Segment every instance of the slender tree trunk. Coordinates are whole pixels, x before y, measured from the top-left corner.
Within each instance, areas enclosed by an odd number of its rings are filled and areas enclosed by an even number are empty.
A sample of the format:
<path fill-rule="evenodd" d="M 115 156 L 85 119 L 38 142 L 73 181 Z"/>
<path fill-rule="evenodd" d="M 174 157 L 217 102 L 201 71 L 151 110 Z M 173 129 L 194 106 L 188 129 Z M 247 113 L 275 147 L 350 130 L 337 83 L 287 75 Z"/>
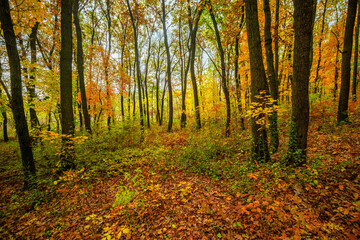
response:
<path fill-rule="evenodd" d="M 310 59 L 312 32 L 313 7 L 314 1 L 312 0 L 294 0 L 294 31 L 295 35 L 294 46 L 293 67 L 292 92 L 292 106 L 291 127 L 289 137 L 289 142 L 287 160 L 289 164 L 301 165 L 301 164 L 306 163 L 306 157 L 307 139 L 309 120 L 309 81 L 311 64 L 310 66 Z"/>
<path fill-rule="evenodd" d="M 32 31 L 29 38 L 30 42 L 31 57 L 30 78 L 30 79 L 27 85 L 27 88 L 29 92 L 29 102 L 30 120 L 31 128 L 33 129 L 40 126 L 40 123 L 36 113 L 35 106 L 34 102 L 36 98 L 35 85 L 36 66 L 35 66 L 37 61 L 36 52 L 36 41 L 39 22 L 36 22 L 34 26 L 32 27 Z"/>
<path fill-rule="evenodd" d="M 170 51 L 169 47 L 168 40 L 166 25 L 166 19 L 165 4 L 165 0 L 162 0 L 162 21 L 163 27 L 164 41 L 167 59 L 167 77 L 169 96 L 169 118 L 168 127 L 167 131 L 170 132 L 172 131 L 173 119 L 173 96 L 171 78 L 171 58 Z"/>
<path fill-rule="evenodd" d="M 63 149 L 61 157 L 62 170 L 72 169 L 75 168 L 74 159 L 74 143 L 71 139 L 74 135 L 74 120 L 73 111 L 72 80 L 72 11 L 72 0 L 61 0 L 61 40 L 60 63 L 60 94 L 61 116 L 61 121 L 63 140 Z"/>
<path fill-rule="evenodd" d="M 179 27 L 178 32 L 179 30 L 178 38 L 179 46 L 180 70 L 181 90 L 182 95 L 181 104 L 181 115 L 180 124 L 181 128 L 185 128 L 186 126 L 187 119 L 186 110 L 186 100 L 187 82 L 188 70 L 189 72 L 190 55 L 189 53 L 188 60 L 185 67 L 185 55 L 184 50 L 182 44 L 182 25 L 181 18 L 179 18 Z"/>
<path fill-rule="evenodd" d="M 325 24 L 327 5 L 327 0 L 325 0 L 323 8 L 322 21 L 321 29 L 320 34 L 319 44 L 318 49 L 319 52 L 317 53 L 319 54 L 317 64 L 316 70 L 315 81 L 314 79 L 315 85 L 314 92 L 317 93 L 319 92 L 319 73 L 321 64 L 322 54 L 322 46 L 323 36 L 325 28 Z M 320 96 L 321 94 L 321 89 L 320 91 Z"/>
<path fill-rule="evenodd" d="M 79 0 L 74 0 L 74 8 L 73 10 L 75 27 L 76 31 L 77 45 L 77 67 L 79 83 L 81 98 L 81 103 L 83 115 L 86 131 L 91 134 L 91 131 L 90 116 L 88 112 L 88 107 L 86 93 L 85 87 L 84 72 L 83 48 L 82 43 L 82 35 L 79 17 L 78 15 L 79 11 Z"/>
<path fill-rule="evenodd" d="M 356 102 L 357 98 L 357 87 L 358 69 L 358 62 L 359 48 L 358 50 L 359 42 L 359 34 L 360 16 L 360 5 L 358 2 L 358 9 L 355 32 L 355 36 L 354 45 L 355 43 L 354 52 L 354 63 L 353 72 L 352 91 L 352 101 L 355 102 Z"/>
<path fill-rule="evenodd" d="M 239 69 L 239 65 L 238 61 L 239 57 L 239 33 L 236 37 L 235 42 L 235 81 L 236 87 L 237 105 L 240 116 L 240 125 L 242 130 L 245 130 L 244 119 L 243 115 L 242 102 L 241 90 L 240 75 L 238 69 Z"/>
<path fill-rule="evenodd" d="M 110 12 L 110 0 L 106 0 L 106 14 L 108 33 L 108 51 L 106 57 L 105 72 L 106 92 L 106 98 L 107 106 L 106 106 L 108 111 L 107 116 L 108 114 L 107 121 L 108 128 L 110 131 L 111 119 L 113 114 L 111 101 L 110 96 L 110 91 L 109 72 L 110 63 L 111 47 L 111 38 L 112 36 L 111 31 L 112 25 L 111 27 L 112 22 Z"/>
<path fill-rule="evenodd" d="M 314 0 L 313 2 L 312 9 L 312 20 L 311 25 L 312 33 L 313 35 L 313 31 L 315 23 L 317 7 L 318 0 Z M 310 69 L 311 69 L 313 61 L 313 37 L 311 40 L 310 58 Z"/>
<path fill-rule="evenodd" d="M 276 0 L 275 19 L 275 33 L 274 31 L 275 39 L 274 45 L 275 57 L 275 74 L 277 82 L 277 88 L 279 85 L 279 47 L 279 24 L 280 0 Z"/>
<path fill-rule="evenodd" d="M 0 113 L 2 113 L 3 119 L 3 136 L 4 142 L 8 142 L 9 141 L 7 127 L 8 120 L 7 118 L 7 114 L 5 110 L 4 110 Z M 2 73 L 3 71 L 1 65 L 1 61 L 0 63 L 0 82 L 3 83 L 2 80 Z M 0 87 L 0 97 L 2 93 L 1 88 Z M 10 97 L 9 102 L 11 99 Z"/>
<path fill-rule="evenodd" d="M 30 183 L 36 176 L 36 171 L 33 156 L 32 146 L 25 115 L 22 94 L 21 69 L 20 64 L 13 24 L 10 13 L 10 9 L 8 0 L 0 0 L 0 16 L 1 28 L 2 28 L 5 41 L 10 68 L 11 99 L 11 108 L 13 113 L 13 117 L 15 121 L 15 126 L 21 152 L 22 163 L 24 174 L 24 188 L 28 188 Z"/>
<path fill-rule="evenodd" d="M 348 105 L 350 86 L 351 59 L 353 39 L 354 24 L 356 16 L 357 0 L 349 0 L 348 6 L 348 10 L 345 29 L 344 44 L 342 55 L 341 74 L 341 79 L 340 96 L 339 100 L 338 107 L 337 123 L 340 124 L 345 123 L 349 121 L 348 114 Z"/>
<path fill-rule="evenodd" d="M 230 135 L 230 127 L 231 113 L 230 98 L 227 84 L 226 73 L 226 68 L 224 55 L 225 55 L 222 45 L 221 40 L 220 34 L 218 28 L 217 22 L 214 14 L 213 11 L 211 2 L 209 2 L 210 4 L 210 14 L 214 27 L 218 48 L 219 53 L 221 62 L 221 81 L 224 94 L 226 103 L 226 114 L 227 112 L 226 119 L 225 134 L 228 138 Z"/>
<path fill-rule="evenodd" d="M 129 0 L 126 0 L 127 5 L 131 20 L 133 28 L 135 48 L 135 59 L 136 65 L 137 79 L 139 104 L 140 120 L 141 135 L 140 139 L 141 143 L 144 139 L 144 125 L 143 112 L 143 108 L 141 92 L 141 78 L 140 63 L 140 59 L 138 45 L 138 41 L 137 28 L 135 20 L 130 6 Z"/>
<path fill-rule="evenodd" d="M 276 107 L 279 96 L 278 92 L 277 75 L 274 66 L 274 57 L 272 47 L 271 24 L 271 14 L 269 0 L 264 0 L 265 25 L 264 33 L 265 37 L 265 42 L 266 58 L 268 75 L 269 79 L 269 83 L 271 96 L 274 101 L 274 108 L 270 115 L 270 137 L 271 141 L 270 144 L 270 148 L 271 152 L 277 152 L 279 144 L 279 137 L 278 128 L 277 124 L 278 120 Z"/>
<path fill-rule="evenodd" d="M 268 88 L 262 54 L 260 35 L 258 18 L 257 1 L 249 0 L 245 0 L 246 18 L 246 24 L 247 30 L 250 61 L 251 83 L 251 100 L 252 104 L 258 104 L 263 105 L 264 95 L 268 94 Z M 253 117 L 251 122 L 252 134 L 254 143 L 253 150 L 253 158 L 258 161 L 264 161 L 266 162 L 270 160 L 270 156 L 269 151 L 267 137 L 266 126 L 259 124 L 258 120 L 265 117 L 263 112 Z"/>
<path fill-rule="evenodd" d="M 3 119 L 3 136 L 4 142 L 8 142 L 9 141 L 7 127 L 8 120 L 7 118 L 7 114 L 4 110 L 2 113 Z"/>
<path fill-rule="evenodd" d="M 145 76 L 144 81 L 145 93 L 146 109 L 145 113 L 147 117 L 147 127 L 150 128 L 150 122 L 149 105 L 148 88 L 148 82 L 147 80 L 148 78 L 149 62 L 151 54 L 151 42 L 152 34 L 150 34 L 149 37 L 148 54 L 145 65 Z"/>
<path fill-rule="evenodd" d="M 239 33 L 236 35 L 235 42 L 235 60 L 234 64 L 235 78 L 236 91 L 237 101 L 237 106 L 240 116 L 240 125 L 242 130 L 245 130 L 244 120 L 243 113 L 242 105 L 241 86 L 239 70 L 239 56 L 240 58 L 239 49 L 239 45 L 240 29 Z M 242 15 L 240 24 L 240 28 L 242 28 L 242 27 L 244 23 L 244 7 L 243 5 L 241 12 L 242 10 Z"/>
<path fill-rule="evenodd" d="M 191 17 L 191 13 L 190 4 L 188 8 L 189 15 L 188 13 L 189 21 L 188 19 L 190 30 L 190 72 L 193 90 L 194 99 L 195 115 L 197 125 L 197 129 L 201 129 L 201 121 L 199 103 L 199 99 L 197 85 L 195 71 L 195 67 L 196 45 L 196 37 L 200 18 L 203 11 L 203 6 L 200 4 L 197 9 L 197 14 L 193 15 L 195 19 L 192 21 Z"/>
<path fill-rule="evenodd" d="M 48 113 L 48 120 L 47 131 L 51 131 L 51 108 Z"/>

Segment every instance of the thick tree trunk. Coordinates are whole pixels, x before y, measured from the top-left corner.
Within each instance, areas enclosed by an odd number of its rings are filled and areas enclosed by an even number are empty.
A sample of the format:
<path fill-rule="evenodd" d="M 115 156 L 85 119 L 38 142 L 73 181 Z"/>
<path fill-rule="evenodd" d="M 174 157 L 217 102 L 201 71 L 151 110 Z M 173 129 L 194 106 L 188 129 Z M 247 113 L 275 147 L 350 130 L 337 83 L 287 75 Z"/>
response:
<path fill-rule="evenodd" d="M 231 113 L 230 98 L 227 84 L 226 73 L 226 68 L 224 55 L 225 55 L 222 45 L 221 40 L 220 34 L 218 28 L 217 22 L 214 14 L 211 2 L 209 2 L 210 4 L 210 14 L 214 27 L 218 48 L 220 58 L 221 62 L 221 81 L 226 103 L 226 119 L 225 132 L 225 136 L 229 137 L 230 135 L 230 127 Z"/>
<path fill-rule="evenodd" d="M 264 0 L 265 25 L 264 33 L 265 37 L 265 44 L 266 56 L 267 68 L 269 80 L 270 90 L 271 96 L 274 101 L 274 105 L 277 106 L 277 102 L 279 97 L 278 91 L 277 76 L 274 66 L 274 57 L 272 47 L 271 24 L 271 14 L 269 0 Z M 270 147 L 271 152 L 277 152 L 279 144 L 279 136 L 277 123 L 278 121 L 277 112 L 276 108 L 270 113 L 270 140 L 271 138 Z"/>
<path fill-rule="evenodd" d="M 349 121 L 348 116 L 348 106 L 350 86 L 351 59 L 353 39 L 354 24 L 356 16 L 357 0 L 349 0 L 348 6 L 348 10 L 345 29 L 344 44 L 342 55 L 341 74 L 341 79 L 340 96 L 338 105 L 337 124 L 345 123 Z"/>
<path fill-rule="evenodd" d="M 306 163 L 306 157 L 307 139 L 309 120 L 309 91 L 310 63 L 311 59 L 310 59 L 312 32 L 313 6 L 314 2 L 313 0 L 294 0 L 294 28 L 295 36 L 294 45 L 293 68 L 292 91 L 292 109 L 291 124 L 287 160 L 289 164 L 301 165 L 301 164 Z"/>
<path fill-rule="evenodd" d="M 78 73 L 79 83 L 81 98 L 81 103 L 83 115 L 86 131 L 91 134 L 91 130 L 90 117 L 88 110 L 87 100 L 85 87 L 84 72 L 83 48 L 82 41 L 82 34 L 79 17 L 78 13 L 79 11 L 79 0 L 75 0 L 74 3 L 74 8 L 73 12 L 74 16 L 74 22 L 76 31 L 77 45 L 77 69 Z"/>
<path fill-rule="evenodd" d="M 24 179 L 24 188 L 27 188 L 35 176 L 36 172 L 33 156 L 32 146 L 25 115 L 22 94 L 21 69 L 19 55 L 17 49 L 16 39 L 14 31 L 13 24 L 10 13 L 10 9 L 8 0 L 0 0 L 0 17 L 1 27 L 3 31 L 9 61 L 10 69 L 11 93 L 11 108 L 13 113 L 13 117 L 15 121 L 15 127 L 19 142 L 21 152 L 22 164 L 25 178 Z"/>
<path fill-rule="evenodd" d="M 263 95 L 268 93 L 268 88 L 262 54 L 260 35 L 258 18 L 257 1 L 249 0 L 245 0 L 246 18 L 246 24 L 247 30 L 250 61 L 251 83 L 251 100 L 252 104 L 263 104 Z M 254 143 L 253 148 L 253 158 L 258 161 L 264 161 L 266 162 L 270 160 L 269 150 L 268 146 L 267 137 L 266 126 L 259 124 L 258 120 L 265 117 L 263 112 L 253 117 L 251 122 L 252 134 Z"/>
<path fill-rule="evenodd" d="M 62 170 L 72 169 L 75 168 L 74 159 L 74 144 L 71 139 L 74 134 L 74 124 L 73 107 L 72 100 L 73 102 L 72 89 L 72 0 L 61 0 L 61 40 L 60 63 L 60 95 L 61 117 L 61 122 L 63 138 L 63 149 L 61 157 Z"/>

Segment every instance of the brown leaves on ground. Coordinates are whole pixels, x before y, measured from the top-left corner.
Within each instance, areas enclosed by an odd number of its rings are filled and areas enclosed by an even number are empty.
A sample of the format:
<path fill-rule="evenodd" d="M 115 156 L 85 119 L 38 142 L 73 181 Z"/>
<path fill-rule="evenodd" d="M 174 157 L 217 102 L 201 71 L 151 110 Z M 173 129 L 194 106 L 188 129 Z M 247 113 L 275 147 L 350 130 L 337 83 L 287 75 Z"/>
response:
<path fill-rule="evenodd" d="M 19 173 L 3 171 L 1 181 L 0 235 L 2 239 L 356 239 L 360 237 L 360 187 L 359 130 L 355 128 L 348 128 L 339 134 L 310 131 L 309 146 L 309 159 L 318 158 L 323 165 L 322 169 L 309 166 L 290 170 L 290 174 L 285 174 L 286 169 L 272 170 L 268 167 L 260 165 L 246 175 L 249 182 L 249 190 L 233 189 L 234 179 L 224 178 L 215 180 L 205 175 L 195 174 L 167 164 L 159 160 L 155 165 L 144 161 L 137 165 L 131 165 L 126 170 L 129 174 L 120 173 L 108 175 L 104 174 L 92 175 L 83 170 L 68 172 L 51 187 L 40 185 L 34 197 L 34 192 L 21 192 L 21 181 L 13 176 Z M 185 146 L 187 137 L 179 133 L 176 139 L 164 135 L 165 147 L 176 153 L 177 146 Z M 125 205 L 113 206 L 118 192 L 126 190 L 135 194 Z M 29 199 L 31 196 L 42 200 L 33 199 L 33 205 L 27 205 L 19 200 Z M 136 181 L 132 180 L 137 173 L 138 177 Z"/>

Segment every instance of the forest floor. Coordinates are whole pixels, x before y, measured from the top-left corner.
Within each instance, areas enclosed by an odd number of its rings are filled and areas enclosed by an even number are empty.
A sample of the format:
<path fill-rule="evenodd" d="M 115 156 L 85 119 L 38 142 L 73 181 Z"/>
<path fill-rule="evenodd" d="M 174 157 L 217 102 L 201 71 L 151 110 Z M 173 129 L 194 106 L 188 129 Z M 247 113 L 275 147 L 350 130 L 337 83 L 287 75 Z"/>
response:
<path fill-rule="evenodd" d="M 323 117 L 312 117 L 308 142 L 308 164 L 298 168 L 284 166 L 281 162 L 286 152 L 288 125 L 280 123 L 281 138 L 279 152 L 273 155 L 270 163 L 262 164 L 249 160 L 250 142 L 249 131 L 238 131 L 234 128 L 231 138 L 224 138 L 219 127 L 209 127 L 198 132 L 176 130 L 172 133 L 166 133 L 161 129 L 155 127 L 145 132 L 145 143 L 139 144 L 136 128 L 129 126 L 86 140 L 76 149 L 78 170 L 65 172 L 61 177 L 55 177 L 56 161 L 56 140 L 44 137 L 42 143 L 34 149 L 38 171 L 38 185 L 29 191 L 22 191 L 22 176 L 16 141 L 0 142 L 0 239 L 7 239 L 354 239 L 360 238 L 360 116 L 353 116 L 354 120 L 351 125 L 337 126 L 325 121 Z"/>

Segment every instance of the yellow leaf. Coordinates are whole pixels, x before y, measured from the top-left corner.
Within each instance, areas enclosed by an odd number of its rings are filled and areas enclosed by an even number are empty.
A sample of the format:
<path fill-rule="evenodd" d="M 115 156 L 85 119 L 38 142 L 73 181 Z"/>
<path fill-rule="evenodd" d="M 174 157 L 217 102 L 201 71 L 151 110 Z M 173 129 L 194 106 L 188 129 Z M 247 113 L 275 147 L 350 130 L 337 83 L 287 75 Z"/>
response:
<path fill-rule="evenodd" d="M 121 231 L 125 234 L 126 234 L 130 233 L 130 229 L 126 228 L 125 228 Z"/>

